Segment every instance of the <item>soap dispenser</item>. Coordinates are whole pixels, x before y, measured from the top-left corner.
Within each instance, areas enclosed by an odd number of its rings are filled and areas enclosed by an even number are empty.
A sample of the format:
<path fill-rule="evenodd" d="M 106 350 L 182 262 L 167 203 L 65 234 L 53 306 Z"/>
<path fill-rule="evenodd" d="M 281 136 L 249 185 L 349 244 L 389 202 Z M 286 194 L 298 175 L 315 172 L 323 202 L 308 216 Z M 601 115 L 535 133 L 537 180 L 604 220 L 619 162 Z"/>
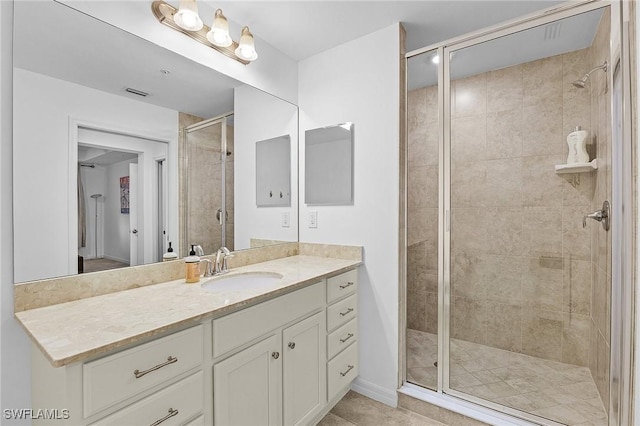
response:
<path fill-rule="evenodd" d="M 178 258 L 177 254 L 175 253 L 172 247 L 172 243 L 170 242 L 169 241 L 169 246 L 166 253 L 163 256 L 163 262 L 165 261 L 169 261 L 174 260 Z"/>
<path fill-rule="evenodd" d="M 569 152 L 567 160 L 567 164 L 584 163 L 589 163 L 589 156 L 586 150 L 586 145 L 588 133 L 586 130 L 582 130 L 580 126 L 576 126 L 575 131 L 571 132 L 567 137 L 567 141 Z"/>
<path fill-rule="evenodd" d="M 191 245 L 191 250 L 188 257 L 185 258 L 186 274 L 185 279 L 187 283 L 197 283 L 200 278 L 200 272 L 199 267 L 200 261 L 200 257 L 196 256 L 195 249 L 195 245 Z"/>

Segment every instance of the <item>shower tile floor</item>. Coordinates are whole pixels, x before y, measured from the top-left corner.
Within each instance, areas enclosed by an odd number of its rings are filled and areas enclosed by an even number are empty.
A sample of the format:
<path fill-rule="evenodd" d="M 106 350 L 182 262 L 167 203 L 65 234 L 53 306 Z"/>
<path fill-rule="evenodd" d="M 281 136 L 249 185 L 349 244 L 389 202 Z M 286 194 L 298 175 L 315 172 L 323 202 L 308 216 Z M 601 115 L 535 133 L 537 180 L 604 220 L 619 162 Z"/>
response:
<path fill-rule="evenodd" d="M 604 426 L 608 424 L 607 417 L 596 387 L 588 368 L 538 358 L 456 339 L 450 341 L 450 388 L 462 392 L 499 404 L 534 414 L 561 423 L 574 426 Z M 437 367 L 433 365 L 437 358 L 437 335 L 410 329 L 407 335 L 407 380 L 413 383 L 434 389 L 437 385 Z"/>

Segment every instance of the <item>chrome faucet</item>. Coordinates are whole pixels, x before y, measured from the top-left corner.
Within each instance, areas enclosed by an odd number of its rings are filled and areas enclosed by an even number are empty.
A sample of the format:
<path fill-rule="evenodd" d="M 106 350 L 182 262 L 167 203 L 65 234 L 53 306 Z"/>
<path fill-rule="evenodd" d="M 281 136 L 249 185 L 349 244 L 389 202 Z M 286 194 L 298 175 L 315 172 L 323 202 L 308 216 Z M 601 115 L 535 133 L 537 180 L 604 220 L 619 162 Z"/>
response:
<path fill-rule="evenodd" d="M 206 262 L 205 269 L 203 276 L 204 277 L 210 277 L 215 275 L 215 270 L 214 265 L 212 261 L 208 259 L 201 259 L 200 262 Z"/>
<path fill-rule="evenodd" d="M 233 255 L 229 249 L 225 247 L 221 247 L 216 253 L 215 268 L 215 274 L 223 274 L 228 272 L 228 263 L 227 259 L 233 257 Z"/>

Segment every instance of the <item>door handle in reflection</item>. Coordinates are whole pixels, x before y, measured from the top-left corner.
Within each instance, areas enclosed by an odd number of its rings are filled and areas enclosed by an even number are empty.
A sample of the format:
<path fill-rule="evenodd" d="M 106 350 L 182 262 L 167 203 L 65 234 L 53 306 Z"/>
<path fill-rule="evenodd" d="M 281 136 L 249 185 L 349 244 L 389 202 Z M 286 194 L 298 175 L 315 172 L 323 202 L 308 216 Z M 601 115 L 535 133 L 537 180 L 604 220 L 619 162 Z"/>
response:
<path fill-rule="evenodd" d="M 133 229 L 132 232 L 133 234 L 137 234 L 138 232 L 138 230 L 137 229 Z"/>

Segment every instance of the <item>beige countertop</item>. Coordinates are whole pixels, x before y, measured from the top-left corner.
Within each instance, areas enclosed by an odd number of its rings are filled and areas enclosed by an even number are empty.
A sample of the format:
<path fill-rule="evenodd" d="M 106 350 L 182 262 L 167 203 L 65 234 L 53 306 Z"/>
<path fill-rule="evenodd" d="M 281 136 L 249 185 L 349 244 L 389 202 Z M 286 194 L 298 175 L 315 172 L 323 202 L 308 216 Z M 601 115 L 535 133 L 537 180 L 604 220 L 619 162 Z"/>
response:
<path fill-rule="evenodd" d="M 207 291 L 200 286 L 206 279 L 202 277 L 200 283 L 188 284 L 182 279 L 15 313 L 16 317 L 31 338 L 55 368 L 92 358 L 152 337 L 197 324 L 204 319 L 218 317 L 247 306 L 267 300 L 312 284 L 324 277 L 342 272 L 359 265 L 361 261 L 298 255 L 232 269 L 227 276 L 255 271 L 282 273 L 282 279 L 273 284 L 259 290 Z"/>

